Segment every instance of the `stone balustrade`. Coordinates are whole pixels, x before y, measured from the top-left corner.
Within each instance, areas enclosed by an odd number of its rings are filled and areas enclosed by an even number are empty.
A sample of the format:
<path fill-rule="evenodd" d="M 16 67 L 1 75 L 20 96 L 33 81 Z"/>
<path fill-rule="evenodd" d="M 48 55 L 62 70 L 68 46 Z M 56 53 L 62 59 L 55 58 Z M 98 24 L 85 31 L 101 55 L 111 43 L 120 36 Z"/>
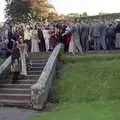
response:
<path fill-rule="evenodd" d="M 32 106 L 34 109 L 41 110 L 44 106 L 44 105 L 47 100 L 49 92 L 52 86 L 52 82 L 55 77 L 56 73 L 56 65 L 57 59 L 61 50 L 62 50 L 63 46 L 62 44 L 58 44 L 49 58 L 47 63 L 39 79 L 36 84 L 34 84 L 31 88 L 31 100 Z"/>
<path fill-rule="evenodd" d="M 4 61 L 4 62 L 0 67 L 0 82 L 2 82 L 3 78 L 5 80 L 5 78 L 8 74 L 10 71 L 9 66 L 10 68 L 11 60 L 11 55 L 9 58 Z M 5 82 L 6 81 L 4 81 L 4 82 Z"/>
<path fill-rule="evenodd" d="M 44 107 L 45 102 L 47 101 L 48 95 L 52 86 L 52 82 L 55 77 L 56 73 L 56 68 L 57 60 L 61 51 L 63 47 L 63 45 L 62 44 L 58 44 L 54 50 L 49 58 L 47 63 L 44 68 L 40 77 L 36 84 L 32 85 L 30 89 L 31 89 L 31 106 L 33 109 L 40 110 Z M 9 75 L 10 69 L 11 59 L 11 55 L 9 58 L 4 61 L 4 62 L 0 67 L 0 82 L 3 81 L 7 80 L 5 79 L 6 75 Z"/>

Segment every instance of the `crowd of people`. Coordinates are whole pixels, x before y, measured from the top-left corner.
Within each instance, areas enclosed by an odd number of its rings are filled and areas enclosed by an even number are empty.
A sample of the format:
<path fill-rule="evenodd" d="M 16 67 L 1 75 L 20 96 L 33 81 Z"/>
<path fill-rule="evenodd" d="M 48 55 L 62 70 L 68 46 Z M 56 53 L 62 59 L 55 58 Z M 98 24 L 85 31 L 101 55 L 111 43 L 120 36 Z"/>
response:
<path fill-rule="evenodd" d="M 31 52 L 46 52 L 54 50 L 54 49 L 58 43 L 63 43 L 64 45 L 64 51 L 67 52 L 73 53 L 73 54 L 77 52 L 79 53 L 85 52 L 89 50 L 107 50 L 120 49 L 120 20 L 107 24 L 103 22 L 96 20 L 91 21 L 93 22 L 87 22 L 89 21 L 77 23 L 64 23 L 47 24 L 47 25 L 39 23 L 25 24 L 21 23 L 13 25 L 15 26 L 10 25 L 7 29 L 4 30 L 4 32 L 0 30 L 0 56 L 4 55 L 8 56 L 11 55 L 12 59 L 11 70 L 13 74 L 13 82 L 17 79 L 18 79 L 19 74 L 24 75 L 22 76 L 27 76 L 27 70 L 29 70 L 31 64 L 29 60 L 28 53 Z"/>
<path fill-rule="evenodd" d="M 89 50 L 111 50 L 120 49 L 120 20 L 118 19 L 119 20 L 109 23 L 106 24 L 106 23 L 102 21 L 94 20 L 91 22 L 87 22 L 89 21 L 74 24 L 70 27 L 68 26 L 65 32 L 62 36 L 65 36 L 71 33 L 71 38 L 69 42 L 69 46 L 67 50 L 69 52 L 75 53 L 76 52 L 85 52 Z M 64 42 L 66 40 L 65 38 Z"/>
<path fill-rule="evenodd" d="M 29 24 L 25 24 L 21 23 L 23 24 L 17 24 L 13 26 L 10 25 L 7 30 L 1 31 L 0 38 L 0 56 L 5 55 L 7 57 L 11 55 L 12 57 L 11 69 L 12 75 L 13 83 L 17 80 L 19 75 L 23 76 L 23 77 L 27 76 L 27 72 L 30 68 L 31 65 L 28 54 L 30 52 L 34 53 L 39 52 L 46 52 L 53 51 L 56 46 L 60 41 L 58 41 L 58 38 L 62 39 L 61 34 L 57 34 L 59 33 L 59 29 L 63 30 L 63 26 L 59 27 L 58 25 L 58 27 L 53 24 L 54 25 L 42 25 L 39 23 Z"/>
<path fill-rule="evenodd" d="M 10 51 L 13 47 L 13 43 L 20 40 L 21 39 L 23 39 L 24 43 L 26 43 L 28 48 L 27 49 L 28 52 L 43 52 L 52 51 L 59 42 L 60 44 L 60 42 L 64 44 L 65 52 L 73 52 L 71 53 L 80 52 L 78 51 L 83 52 L 90 50 L 98 50 L 102 49 L 104 50 L 119 49 L 120 47 L 120 21 L 116 21 L 119 22 L 116 24 L 112 22 L 112 23 L 107 24 L 104 22 L 94 20 L 91 22 L 86 22 L 74 23 L 54 24 L 42 25 L 38 23 L 34 24 L 17 24 L 13 26 L 11 26 L 6 30 L 4 35 L 0 36 L 0 48 L 8 48 Z"/>

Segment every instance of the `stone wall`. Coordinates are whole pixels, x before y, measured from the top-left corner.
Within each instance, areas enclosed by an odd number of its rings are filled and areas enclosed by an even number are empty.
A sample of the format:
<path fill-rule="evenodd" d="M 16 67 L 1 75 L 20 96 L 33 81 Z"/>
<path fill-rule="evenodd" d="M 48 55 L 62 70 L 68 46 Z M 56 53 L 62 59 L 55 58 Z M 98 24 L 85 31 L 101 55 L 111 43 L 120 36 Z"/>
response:
<path fill-rule="evenodd" d="M 39 79 L 36 84 L 34 84 L 31 88 L 31 103 L 33 108 L 37 110 L 41 110 L 44 106 L 44 105 L 47 100 L 49 92 L 52 86 L 52 82 L 55 77 L 56 73 L 56 67 L 57 59 L 61 50 L 62 50 L 63 46 L 64 45 L 60 44 L 59 45 L 58 44 L 49 58 L 47 63 Z"/>
<path fill-rule="evenodd" d="M 4 61 L 4 62 L 0 67 L 0 83 L 2 83 L 7 82 L 7 79 L 6 79 L 10 72 L 10 67 L 11 61 L 11 57 L 9 57 L 9 58 Z"/>

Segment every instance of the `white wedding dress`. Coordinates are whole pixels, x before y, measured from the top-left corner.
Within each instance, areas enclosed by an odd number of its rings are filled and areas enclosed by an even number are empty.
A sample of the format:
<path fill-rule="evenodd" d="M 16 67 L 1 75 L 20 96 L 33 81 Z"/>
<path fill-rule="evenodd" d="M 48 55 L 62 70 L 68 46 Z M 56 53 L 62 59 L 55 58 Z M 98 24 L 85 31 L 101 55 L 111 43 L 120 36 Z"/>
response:
<path fill-rule="evenodd" d="M 74 53 L 74 46 L 73 37 L 72 35 L 71 40 L 69 44 L 69 51 L 70 53 Z"/>
<path fill-rule="evenodd" d="M 39 41 L 38 36 L 38 31 L 36 30 L 32 30 L 31 38 L 32 42 L 32 45 L 31 52 L 40 52 L 39 47 L 39 43 L 38 45 Z"/>
<path fill-rule="evenodd" d="M 43 30 L 44 39 L 45 39 L 46 50 L 49 51 L 50 47 L 50 35 L 48 30 Z"/>

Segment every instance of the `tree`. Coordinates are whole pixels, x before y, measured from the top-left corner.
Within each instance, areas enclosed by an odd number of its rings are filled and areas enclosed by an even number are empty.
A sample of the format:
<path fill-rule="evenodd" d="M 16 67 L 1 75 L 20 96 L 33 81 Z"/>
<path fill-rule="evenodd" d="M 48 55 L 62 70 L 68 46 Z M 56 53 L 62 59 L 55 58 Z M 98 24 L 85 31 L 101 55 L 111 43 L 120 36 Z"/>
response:
<path fill-rule="evenodd" d="M 6 0 L 7 4 L 5 11 L 6 9 L 6 16 L 7 18 L 11 18 L 13 21 L 18 22 L 18 21 L 20 22 L 23 21 L 21 22 L 26 21 L 30 18 L 29 13 L 31 13 L 32 9 L 31 11 L 31 2 L 28 0 L 24 1 L 26 0 Z"/>
<path fill-rule="evenodd" d="M 72 18 L 76 17 L 80 17 L 80 14 L 78 13 L 71 13 L 66 16 L 68 17 L 74 17 Z"/>
<path fill-rule="evenodd" d="M 48 5 L 47 0 L 41 0 L 43 1 L 37 0 L 31 0 L 32 2 L 32 9 L 36 15 L 37 17 L 42 18 L 47 18 L 48 16 Z"/>
<path fill-rule="evenodd" d="M 50 21 L 57 20 L 58 16 L 57 12 L 55 8 L 52 4 L 48 4 L 48 21 Z"/>
<path fill-rule="evenodd" d="M 87 12 L 83 12 L 82 16 L 88 16 Z"/>

